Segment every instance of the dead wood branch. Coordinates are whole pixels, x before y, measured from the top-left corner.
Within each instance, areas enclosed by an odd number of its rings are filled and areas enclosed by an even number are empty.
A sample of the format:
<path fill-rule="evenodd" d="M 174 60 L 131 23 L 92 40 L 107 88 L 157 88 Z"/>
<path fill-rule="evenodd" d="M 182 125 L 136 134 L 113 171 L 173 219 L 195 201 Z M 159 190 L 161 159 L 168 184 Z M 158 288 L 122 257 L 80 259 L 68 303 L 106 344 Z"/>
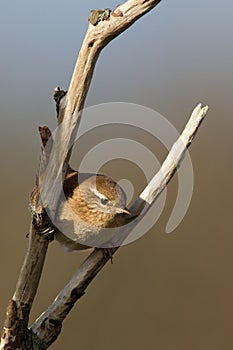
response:
<path fill-rule="evenodd" d="M 89 27 L 77 60 L 68 91 L 59 102 L 58 125 L 57 131 L 49 143 L 50 131 L 44 126 L 40 131 L 43 145 L 50 145 L 41 151 L 41 172 L 38 178 L 40 189 L 40 198 L 38 187 L 33 191 L 31 204 L 32 208 L 32 221 L 29 236 L 29 245 L 13 298 L 9 302 L 1 343 L 1 349 L 45 349 L 54 342 L 61 330 L 63 320 L 75 303 L 83 294 L 88 285 L 109 259 L 99 249 L 95 250 L 80 267 L 75 275 L 44 314 L 35 322 L 31 329 L 28 328 L 28 321 L 31 308 L 38 286 L 49 242 L 53 239 L 53 227 L 44 209 L 49 206 L 50 210 L 55 214 L 58 200 L 71 153 L 73 141 L 80 121 L 80 117 L 91 81 L 96 62 L 103 48 L 113 39 L 132 25 L 135 21 L 154 8 L 161 1 L 143 0 L 129 0 L 112 11 L 102 11 L 96 10 L 91 14 Z M 195 110 L 181 137 L 173 147 L 162 167 L 163 176 L 159 173 L 143 192 L 132 208 L 137 214 L 142 204 L 151 203 L 164 188 L 172 176 L 183 154 L 190 143 L 202 119 L 207 112 L 207 108 L 198 106 Z M 113 253 L 118 249 L 114 248 Z"/>
<path fill-rule="evenodd" d="M 49 344 L 57 337 L 61 329 L 62 323 L 76 301 L 81 298 L 89 284 L 97 274 L 104 266 L 108 260 L 101 250 L 96 248 L 78 269 L 76 273 L 64 288 L 58 295 L 51 306 L 36 321 L 32 327 L 32 331 L 42 340 L 46 343 Z M 202 107 L 199 104 L 194 110 L 184 130 L 179 138 L 172 148 L 164 162 L 160 170 L 154 177 L 130 209 L 136 215 L 140 212 L 143 206 L 147 203 L 147 207 L 144 213 L 144 215 L 154 201 L 163 190 L 173 176 L 178 165 L 183 158 L 185 152 L 192 141 L 203 119 L 207 113 L 208 107 Z M 125 227 L 125 238 L 127 235 L 134 226 Z M 112 255 L 116 252 L 118 248 L 113 248 Z M 137 225 L 137 220 L 133 223 Z"/>

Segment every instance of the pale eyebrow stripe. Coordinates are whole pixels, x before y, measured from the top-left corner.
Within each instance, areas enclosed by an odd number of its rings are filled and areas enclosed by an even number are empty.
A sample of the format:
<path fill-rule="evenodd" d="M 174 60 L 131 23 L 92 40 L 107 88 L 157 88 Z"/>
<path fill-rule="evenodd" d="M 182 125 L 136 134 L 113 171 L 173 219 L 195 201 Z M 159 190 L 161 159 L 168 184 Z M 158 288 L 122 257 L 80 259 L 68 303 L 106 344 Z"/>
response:
<path fill-rule="evenodd" d="M 108 198 L 101 193 L 96 189 L 96 187 L 92 188 L 91 188 L 94 194 L 101 199 L 109 200 L 108 199 Z"/>

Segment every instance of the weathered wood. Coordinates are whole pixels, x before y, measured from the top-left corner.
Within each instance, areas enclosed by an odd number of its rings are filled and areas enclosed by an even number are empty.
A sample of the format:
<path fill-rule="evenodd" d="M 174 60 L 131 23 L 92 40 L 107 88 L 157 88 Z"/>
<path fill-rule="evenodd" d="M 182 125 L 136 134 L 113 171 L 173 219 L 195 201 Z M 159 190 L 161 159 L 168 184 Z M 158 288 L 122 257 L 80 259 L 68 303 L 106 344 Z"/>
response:
<path fill-rule="evenodd" d="M 77 270 L 73 277 L 58 295 L 50 307 L 36 321 L 32 326 L 32 330 L 44 343 L 49 344 L 59 335 L 63 321 L 76 301 L 81 298 L 89 284 L 106 263 L 108 259 L 103 253 L 101 249 L 96 249 L 84 262 Z M 147 205 L 142 215 L 143 217 L 154 201 L 163 190 L 173 176 L 176 170 L 178 165 L 182 160 L 187 149 L 191 143 L 208 110 L 208 107 L 203 107 L 199 104 L 194 110 L 183 132 L 172 148 L 159 171 L 154 177 L 129 210 L 135 215 L 139 214 L 146 204 Z M 132 225 L 123 226 L 122 230 L 125 238 L 137 223 L 140 217 L 134 221 Z M 112 255 L 116 252 L 118 248 L 112 248 Z"/>
<path fill-rule="evenodd" d="M 90 24 L 80 51 L 67 94 L 62 101 L 59 110 L 59 117 L 58 115 L 59 126 L 54 137 L 54 143 L 49 162 L 41 188 L 41 192 L 42 202 L 44 206 L 49 207 L 50 215 L 53 217 L 56 213 L 57 204 L 61 191 L 62 181 L 66 172 L 68 162 L 71 154 L 70 150 L 72 147 L 80 120 L 81 114 L 93 74 L 96 62 L 102 49 L 113 39 L 132 25 L 135 21 L 154 8 L 161 0 L 154 1 L 150 0 L 146 1 L 138 0 L 129 0 L 115 9 L 106 20 L 102 20 L 95 26 Z"/>
<path fill-rule="evenodd" d="M 45 210 L 49 209 L 51 215 L 55 215 L 58 200 L 62 186 L 64 175 L 67 169 L 73 142 L 80 120 L 81 114 L 93 74 L 96 62 L 102 49 L 112 40 L 129 27 L 138 19 L 151 10 L 161 1 L 145 0 L 130 0 L 119 6 L 112 12 L 102 11 L 93 13 L 98 17 L 92 18 L 77 61 L 68 91 L 59 102 L 58 127 L 48 148 L 42 150 L 41 167 L 41 172 L 38 177 L 41 197 L 39 198 L 38 186 L 32 193 L 32 222 L 29 237 L 29 245 L 25 259 L 19 278 L 14 295 L 9 304 L 1 342 L 1 350 L 12 349 L 38 349 L 43 350 L 53 343 L 61 331 L 62 323 L 68 313 L 78 299 L 84 294 L 87 287 L 95 276 L 103 267 L 109 258 L 102 250 L 96 249 L 79 268 L 77 272 L 48 309 L 34 324 L 31 330 L 28 329 L 28 321 L 31 308 L 38 286 L 49 242 L 53 237 L 53 229 Z M 143 192 L 132 208 L 136 216 L 145 203 L 150 204 L 164 188 L 173 175 L 177 165 L 186 149 L 191 142 L 196 131 L 207 111 L 207 107 L 203 108 L 199 106 L 195 111 L 181 137 L 173 147 L 162 167 L 163 175 L 159 172 Z M 39 130 L 44 147 L 49 138 L 49 131 L 45 127 Z M 112 254 L 118 249 L 114 247 Z M 126 229 L 125 234 L 129 233 Z"/>
<path fill-rule="evenodd" d="M 78 58 L 67 94 L 59 102 L 58 127 L 57 132 L 50 144 L 48 148 L 42 150 L 40 162 L 40 171 L 35 180 L 40 187 L 40 197 L 38 187 L 33 190 L 31 198 L 32 220 L 31 228 L 29 233 L 30 241 L 28 249 L 18 282 L 14 296 L 8 307 L 8 313 L 1 341 L 1 349 L 32 349 L 34 344 L 35 348 L 38 348 L 37 339 L 31 332 L 27 331 L 28 319 L 31 307 L 38 285 L 48 245 L 48 241 L 41 234 L 51 231 L 49 219 L 45 210 L 49 208 L 51 216 L 55 215 L 58 200 L 62 186 L 64 175 L 67 169 L 73 141 L 80 121 L 79 117 L 83 108 L 86 97 L 92 77 L 96 62 L 101 51 L 110 41 L 133 24 L 136 20 L 155 7 L 161 0 L 157 1 L 147 0 L 128 0 L 112 12 L 110 16 L 103 16 L 99 22 L 94 25 L 90 24 L 80 52 Z M 47 144 L 49 131 L 45 128 L 40 129 L 41 136 L 43 145 Z M 22 325 L 17 319 L 24 320 Z M 22 308 L 26 304 L 26 311 Z"/>
<path fill-rule="evenodd" d="M 1 343 L 1 350 L 28 349 L 35 349 L 32 347 L 33 339 L 32 333 L 28 329 L 28 323 L 30 311 L 37 291 L 40 278 L 50 238 L 50 232 L 48 231 L 45 235 L 35 229 L 34 225 L 32 224 L 29 235 L 29 244 L 23 265 L 19 277 L 15 292 L 9 303 L 7 310 L 7 316 L 4 325 Z M 43 344 L 41 341 L 41 349 L 43 349 Z"/>

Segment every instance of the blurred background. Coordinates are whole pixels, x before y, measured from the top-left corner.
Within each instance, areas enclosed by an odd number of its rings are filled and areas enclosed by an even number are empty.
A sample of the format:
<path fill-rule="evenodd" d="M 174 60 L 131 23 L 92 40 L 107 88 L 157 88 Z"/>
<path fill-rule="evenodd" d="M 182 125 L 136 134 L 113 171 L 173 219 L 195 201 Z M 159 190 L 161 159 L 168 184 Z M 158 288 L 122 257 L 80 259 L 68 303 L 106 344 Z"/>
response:
<path fill-rule="evenodd" d="M 165 228 L 177 194 L 177 181 L 176 176 L 169 185 L 165 209 L 156 225 L 141 239 L 120 249 L 114 258 L 114 265 L 107 264 L 88 289 L 86 294 L 73 309 L 64 323 L 62 333 L 50 349 L 79 348 L 88 350 L 111 349 L 139 349 L 148 347 L 163 350 L 199 349 L 232 349 L 233 343 L 233 285 L 232 186 L 233 164 L 232 159 L 233 141 L 232 137 L 233 83 L 233 2 L 226 0 L 215 2 L 209 0 L 179 1 L 162 1 L 159 5 L 106 47 L 99 58 L 85 106 L 117 101 L 137 103 L 160 112 L 181 132 L 196 103 L 209 104 L 210 110 L 190 149 L 195 179 L 192 201 L 185 218 L 172 234 L 165 234 Z M 89 12 L 94 8 L 114 8 L 119 1 L 86 1 L 81 4 L 71 0 L 63 1 L 55 0 L 35 2 L 23 0 L 18 3 L 1 0 L 0 23 L 0 108 L 1 200 L 0 273 L 2 277 L 0 288 L 0 324 L 2 325 L 8 300 L 12 296 L 26 249 L 30 216 L 28 210 L 28 196 L 34 185 L 40 147 L 37 126 L 46 124 L 53 129 L 56 125 L 55 110 L 52 96 L 55 85 L 67 89 L 79 49 L 87 29 Z M 31 322 L 45 310 L 88 253 L 67 253 L 54 241 L 50 246 L 43 274 L 31 316 Z M 132 181 L 140 192 L 145 184 L 144 176 L 129 162 L 119 160 L 105 165 L 102 170 L 117 179 L 125 177 Z M 157 158 L 162 161 L 167 151 L 153 138 L 141 137 L 140 141 L 152 150 Z M 83 150 L 94 140 L 87 136 L 83 141 Z M 79 155 L 74 154 L 73 167 L 77 166 Z"/>

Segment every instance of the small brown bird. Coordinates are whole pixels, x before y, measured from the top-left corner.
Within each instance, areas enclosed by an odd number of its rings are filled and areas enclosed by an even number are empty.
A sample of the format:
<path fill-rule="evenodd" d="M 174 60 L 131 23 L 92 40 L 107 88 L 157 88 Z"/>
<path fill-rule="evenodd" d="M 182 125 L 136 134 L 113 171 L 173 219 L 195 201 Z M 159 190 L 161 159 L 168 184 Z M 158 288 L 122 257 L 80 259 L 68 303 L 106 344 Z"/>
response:
<path fill-rule="evenodd" d="M 105 175 L 83 174 L 70 169 L 67 174 L 63 187 L 64 193 L 59 205 L 55 225 L 59 229 L 55 233 L 55 239 L 64 245 L 69 250 L 81 250 L 93 247 L 106 248 L 107 244 L 117 233 L 117 229 L 124 224 L 124 218 L 131 214 L 126 207 L 126 196 L 124 190 L 113 180 Z"/>

